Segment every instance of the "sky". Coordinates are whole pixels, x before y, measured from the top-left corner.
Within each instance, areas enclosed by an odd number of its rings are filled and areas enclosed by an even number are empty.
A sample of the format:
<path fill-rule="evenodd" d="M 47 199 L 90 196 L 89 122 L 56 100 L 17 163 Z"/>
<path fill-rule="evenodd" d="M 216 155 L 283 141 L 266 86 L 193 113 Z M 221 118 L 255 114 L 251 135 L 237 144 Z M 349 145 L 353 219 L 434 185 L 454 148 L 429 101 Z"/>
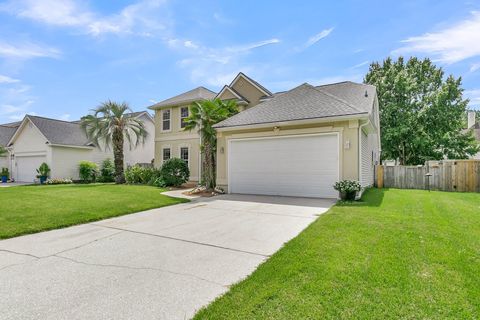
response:
<path fill-rule="evenodd" d="M 305 82 L 316 85 L 347 80 L 361 82 L 371 62 L 383 60 L 387 57 L 410 56 L 429 57 L 448 74 L 463 78 L 464 96 L 470 98 L 470 108 L 480 109 L 480 1 L 321 1 L 221 1 L 139 0 L 135 1 L 41 0 L 0 0 L 0 124 L 21 120 L 26 113 L 66 120 L 77 120 L 108 99 L 128 103 L 134 111 L 144 110 L 154 103 L 199 86 L 217 91 L 230 82 L 238 72 L 242 71 L 272 91 L 287 90 Z"/>

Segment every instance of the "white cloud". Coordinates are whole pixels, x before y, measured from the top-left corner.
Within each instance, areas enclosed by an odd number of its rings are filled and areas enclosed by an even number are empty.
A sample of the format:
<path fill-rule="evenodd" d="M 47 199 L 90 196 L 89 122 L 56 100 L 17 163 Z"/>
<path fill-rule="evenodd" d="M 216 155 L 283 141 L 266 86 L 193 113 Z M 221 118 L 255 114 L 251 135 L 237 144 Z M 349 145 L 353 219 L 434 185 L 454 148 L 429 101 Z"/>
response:
<path fill-rule="evenodd" d="M 125 7 L 118 13 L 106 16 L 101 15 L 87 7 L 83 2 L 76 0 L 65 0 L 61 1 L 55 0 L 12 0 L 0 5 L 0 11 L 4 11 L 22 18 L 30 19 L 45 24 L 55 26 L 76 28 L 84 33 L 96 36 L 109 33 L 118 34 L 135 34 L 143 36 L 151 36 L 153 32 L 165 29 L 168 22 L 168 18 L 161 15 L 156 11 L 166 2 L 163 0 L 143 0 Z"/>
<path fill-rule="evenodd" d="M 367 60 L 367 61 L 362 62 L 351 67 L 353 69 L 361 67 L 369 64 L 371 62 Z"/>
<path fill-rule="evenodd" d="M 216 48 L 203 46 L 190 40 L 171 39 L 167 41 L 170 48 L 182 51 L 187 57 L 178 62 L 179 67 L 190 70 L 190 77 L 192 82 L 216 87 L 220 87 L 231 81 L 236 74 L 240 71 L 247 72 L 254 69 L 250 64 L 243 62 L 242 58 L 248 55 L 257 48 L 277 44 L 281 41 L 276 38 L 266 40 L 239 45 Z"/>
<path fill-rule="evenodd" d="M 480 89 L 473 89 L 471 90 L 465 90 L 463 94 L 464 96 L 470 100 L 469 106 L 479 106 L 480 104 Z"/>
<path fill-rule="evenodd" d="M 33 43 L 26 42 L 19 44 L 11 44 L 4 42 L 0 42 L 0 56 L 2 57 L 9 58 L 26 59 L 46 57 L 49 58 L 58 58 L 61 56 L 61 52 L 57 49 Z"/>
<path fill-rule="evenodd" d="M 411 37 L 402 41 L 406 45 L 393 51 L 392 54 L 399 55 L 409 53 L 420 53 L 432 55 L 437 60 L 444 63 L 451 64 L 480 55 L 480 12 L 472 12 L 471 16 L 464 20 L 454 25 L 439 31 L 428 33 L 418 36 Z"/>
<path fill-rule="evenodd" d="M 474 72 L 478 70 L 479 68 L 480 70 L 480 63 L 476 63 L 471 65 L 469 70 L 470 72 Z"/>
<path fill-rule="evenodd" d="M 309 38 L 303 47 L 305 49 L 313 45 L 322 39 L 328 36 L 334 29 L 333 27 L 328 29 L 323 30 L 320 32 Z"/>
<path fill-rule="evenodd" d="M 12 78 L 8 76 L 2 75 L 0 75 L 0 84 L 9 84 L 16 83 L 20 82 L 20 80 Z"/>

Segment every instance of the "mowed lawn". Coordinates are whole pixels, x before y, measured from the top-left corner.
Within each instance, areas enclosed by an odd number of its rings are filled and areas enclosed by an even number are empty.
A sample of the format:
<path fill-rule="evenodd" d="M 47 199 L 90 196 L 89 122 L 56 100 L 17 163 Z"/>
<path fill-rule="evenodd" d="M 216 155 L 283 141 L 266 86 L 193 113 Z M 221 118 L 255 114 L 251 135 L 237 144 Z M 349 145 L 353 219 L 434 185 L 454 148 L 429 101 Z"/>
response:
<path fill-rule="evenodd" d="M 185 202 L 187 200 L 172 198 L 161 194 L 163 190 L 158 188 L 147 186 L 117 185 L 109 184 L 94 184 L 90 185 L 66 185 L 44 186 L 22 186 L 6 188 L 0 188 L 0 240 L 24 234 L 59 228 L 103 219 L 154 208 Z"/>
<path fill-rule="evenodd" d="M 372 189 L 367 192 L 362 203 L 335 206 L 263 264 L 247 279 L 232 287 L 229 292 L 196 315 L 195 319 L 410 319 L 478 319 L 480 315 L 480 194 L 464 193 L 429 192 L 416 190 L 382 190 Z"/>

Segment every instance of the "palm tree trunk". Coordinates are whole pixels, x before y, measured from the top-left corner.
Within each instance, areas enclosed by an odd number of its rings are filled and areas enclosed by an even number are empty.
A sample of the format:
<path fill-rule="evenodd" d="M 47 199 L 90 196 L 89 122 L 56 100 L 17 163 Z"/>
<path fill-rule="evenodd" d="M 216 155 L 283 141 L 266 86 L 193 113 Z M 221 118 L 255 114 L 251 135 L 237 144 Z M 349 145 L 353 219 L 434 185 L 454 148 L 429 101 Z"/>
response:
<path fill-rule="evenodd" d="M 123 150 L 124 144 L 124 139 L 123 132 L 119 129 L 114 132 L 112 136 L 113 148 L 114 157 L 115 171 L 115 181 L 117 184 L 121 184 L 125 183 L 124 170 L 124 154 Z"/>

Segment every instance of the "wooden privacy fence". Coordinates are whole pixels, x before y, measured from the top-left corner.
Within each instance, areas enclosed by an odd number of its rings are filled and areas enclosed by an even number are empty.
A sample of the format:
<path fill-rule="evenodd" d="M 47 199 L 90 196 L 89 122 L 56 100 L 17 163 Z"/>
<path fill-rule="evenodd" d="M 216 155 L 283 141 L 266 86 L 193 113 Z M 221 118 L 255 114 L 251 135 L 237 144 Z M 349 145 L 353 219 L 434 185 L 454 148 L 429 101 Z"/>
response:
<path fill-rule="evenodd" d="M 375 169 L 375 183 L 378 188 L 382 188 L 419 189 L 425 189 L 447 191 L 472 192 L 480 192 L 480 160 L 444 160 L 442 161 L 428 161 L 422 166 L 392 166 L 378 165 Z"/>

